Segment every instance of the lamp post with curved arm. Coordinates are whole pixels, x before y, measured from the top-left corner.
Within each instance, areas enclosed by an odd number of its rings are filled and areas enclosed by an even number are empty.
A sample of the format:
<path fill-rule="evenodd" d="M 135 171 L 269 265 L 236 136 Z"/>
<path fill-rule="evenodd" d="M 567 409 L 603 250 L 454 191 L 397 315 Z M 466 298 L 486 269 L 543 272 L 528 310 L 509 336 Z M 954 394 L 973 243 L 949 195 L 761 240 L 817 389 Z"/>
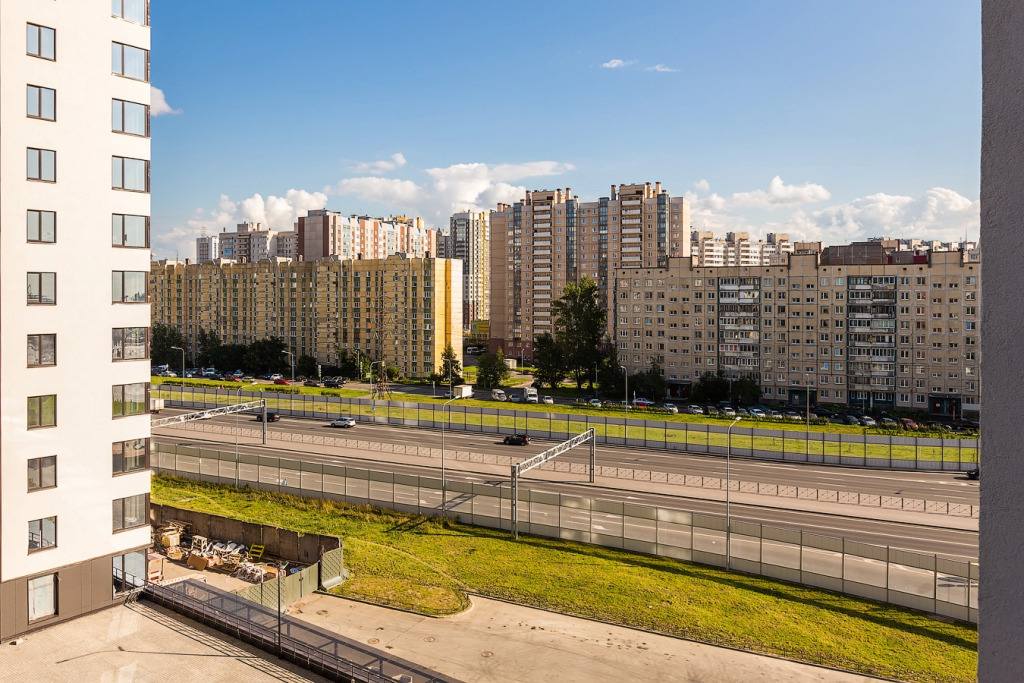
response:
<path fill-rule="evenodd" d="M 446 481 L 445 458 L 445 442 L 444 438 L 445 430 L 445 409 L 448 405 L 459 398 L 453 396 L 442 405 L 441 438 L 441 463 L 442 497 L 442 516 L 446 515 Z M 450 415 L 450 407 L 449 409 L 449 417 Z"/>
<path fill-rule="evenodd" d="M 235 416 L 235 454 L 234 463 L 235 487 L 237 488 L 239 484 L 239 435 L 238 414 L 236 411 Z M 258 383 L 254 381 L 247 385 L 239 386 L 236 392 L 236 403 L 240 403 L 240 394 L 243 389 L 245 389 Z"/>
<path fill-rule="evenodd" d="M 731 479 L 731 429 L 743 418 L 739 415 L 729 426 L 727 430 L 727 460 L 726 493 L 726 516 L 727 522 L 726 537 L 727 545 L 726 551 L 727 557 L 727 569 L 731 569 L 731 516 L 730 501 Z"/>

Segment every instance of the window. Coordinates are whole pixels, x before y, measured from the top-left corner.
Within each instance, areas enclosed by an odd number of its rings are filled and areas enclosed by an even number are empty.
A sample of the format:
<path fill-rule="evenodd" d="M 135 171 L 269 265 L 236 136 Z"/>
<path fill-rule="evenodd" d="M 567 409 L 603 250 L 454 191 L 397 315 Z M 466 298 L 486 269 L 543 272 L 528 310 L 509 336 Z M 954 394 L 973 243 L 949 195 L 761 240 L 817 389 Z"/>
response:
<path fill-rule="evenodd" d="M 28 522 L 28 551 L 32 552 L 49 548 L 56 546 L 57 539 L 56 534 L 57 517 L 42 518 L 44 519 L 33 520 Z"/>
<path fill-rule="evenodd" d="M 146 551 L 134 551 L 112 557 L 112 567 L 113 589 L 114 595 L 125 592 L 141 587 L 145 584 L 146 572 Z"/>
<path fill-rule="evenodd" d="M 55 243 L 55 212 L 51 211 L 28 210 L 26 216 L 26 221 L 27 241 L 34 243 Z"/>
<path fill-rule="evenodd" d="M 56 426 L 56 395 L 45 395 L 41 396 L 27 397 L 28 429 Z"/>
<path fill-rule="evenodd" d="M 112 16 L 124 19 L 142 25 L 149 25 L 149 5 L 148 0 L 112 0 Z"/>
<path fill-rule="evenodd" d="M 140 136 L 149 137 L 150 108 L 146 105 L 122 100 L 112 99 L 112 131 Z"/>
<path fill-rule="evenodd" d="M 113 532 L 144 526 L 148 523 L 149 494 L 141 494 L 112 501 Z"/>
<path fill-rule="evenodd" d="M 112 214 L 112 245 L 120 247 L 141 248 L 149 248 L 150 219 L 146 216 Z"/>
<path fill-rule="evenodd" d="M 27 303 L 31 305 L 51 305 L 56 303 L 55 290 L 56 273 L 34 272 L 27 273 Z"/>
<path fill-rule="evenodd" d="M 112 471 L 114 475 L 149 469 L 149 439 L 142 439 L 113 442 L 112 447 Z"/>
<path fill-rule="evenodd" d="M 28 469 L 27 473 L 28 487 L 28 491 L 51 488 L 56 487 L 56 456 L 49 456 L 28 460 Z"/>
<path fill-rule="evenodd" d="M 27 26 L 27 54 L 33 56 L 53 61 L 55 60 L 55 33 L 54 29 L 29 23 Z"/>
<path fill-rule="evenodd" d="M 144 359 L 148 357 L 148 327 L 133 327 L 131 328 L 112 328 L 112 360 L 131 360 Z"/>
<path fill-rule="evenodd" d="M 112 46 L 112 73 L 141 81 L 149 81 L 149 51 L 132 46 L 114 42 Z"/>
<path fill-rule="evenodd" d="M 149 273 L 144 271 L 112 271 L 112 303 L 146 303 L 148 299 L 148 283 Z"/>
<path fill-rule="evenodd" d="M 148 160 L 120 157 L 114 156 L 112 160 L 112 178 L 111 183 L 113 189 L 142 192 L 149 192 L 149 167 L 150 163 Z"/>
<path fill-rule="evenodd" d="M 33 578 L 28 580 L 28 617 L 29 623 L 55 615 L 57 611 L 56 574 L 50 574 Z"/>
<path fill-rule="evenodd" d="M 125 416 L 140 415 L 148 412 L 147 399 L 148 383 L 136 383 L 123 385 L 112 385 L 112 417 L 116 418 Z"/>
<path fill-rule="evenodd" d="M 35 334 L 27 336 L 27 362 L 29 367 L 52 366 L 56 365 L 56 334 Z"/>
<path fill-rule="evenodd" d="M 51 121 L 55 121 L 55 90 L 39 86 L 31 85 L 27 85 L 27 108 L 26 113 L 29 118 L 37 118 Z"/>
<path fill-rule="evenodd" d="M 55 173 L 55 151 L 35 148 L 27 148 L 26 156 L 27 166 L 27 179 L 48 182 L 56 182 Z"/>

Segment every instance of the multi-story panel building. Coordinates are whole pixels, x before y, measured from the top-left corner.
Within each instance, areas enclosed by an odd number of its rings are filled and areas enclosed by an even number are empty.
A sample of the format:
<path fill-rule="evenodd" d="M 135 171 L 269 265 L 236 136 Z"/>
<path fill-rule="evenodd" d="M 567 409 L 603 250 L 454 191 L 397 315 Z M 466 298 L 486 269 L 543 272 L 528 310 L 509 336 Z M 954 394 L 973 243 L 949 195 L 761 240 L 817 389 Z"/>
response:
<path fill-rule="evenodd" d="M 490 351 L 502 347 L 506 355 L 531 359 L 534 338 L 545 332 L 553 332 L 551 302 L 560 296 L 565 284 L 587 276 L 598 282 L 602 306 L 609 303 L 616 268 L 658 268 L 670 256 L 685 257 L 689 255 L 689 202 L 684 198 L 672 197 L 657 183 L 611 186 L 610 196 L 591 202 L 580 202 L 570 189 L 528 192 L 523 200 L 511 205 L 501 204 L 490 214 L 492 242 L 490 256 L 491 266 Z"/>
<path fill-rule="evenodd" d="M 196 262 L 201 263 L 220 258 L 219 236 L 217 234 L 209 235 L 202 234 L 200 237 L 196 238 Z"/>
<path fill-rule="evenodd" d="M 148 299 L 149 225 L 149 10 L 146 0 L 125 0 L 112 6 L 109 0 L 0 2 L 0 225 L 0 350 L 2 430 L 0 434 L 0 637 L 6 638 L 117 603 L 122 593 L 145 580 L 149 529 Z M 111 224 L 111 232 L 94 228 Z"/>
<path fill-rule="evenodd" d="M 309 211 L 307 216 L 299 218 L 297 227 L 298 239 L 297 251 L 303 260 L 311 261 L 332 257 L 343 259 L 381 259 L 400 253 L 417 258 L 429 257 L 437 253 L 435 231 L 425 228 L 421 219 L 404 217 L 374 218 L 366 216 L 345 216 L 339 213 L 324 209 Z"/>
<path fill-rule="evenodd" d="M 752 377 L 760 384 L 766 400 L 803 406 L 809 390 L 811 404 L 913 410 L 951 416 L 980 410 L 979 364 L 980 256 L 977 251 L 899 251 L 897 241 L 876 241 L 822 249 L 819 244 L 796 244 L 796 251 L 767 266 L 705 267 L 691 259 L 669 259 L 668 268 L 618 270 L 613 309 L 609 311 L 609 334 L 617 346 L 619 362 L 634 372 L 645 370 L 655 361 L 663 369 L 674 396 L 684 398 L 701 373 L 721 371 L 727 378 Z"/>
<path fill-rule="evenodd" d="M 489 256 L 490 234 L 487 212 L 461 212 L 453 215 L 450 219 L 449 230 L 443 241 L 439 237 L 438 244 L 438 255 L 444 258 L 452 258 L 461 260 L 463 264 L 463 321 L 464 329 L 469 330 L 472 321 L 489 320 L 490 302 L 490 260 Z"/>
<path fill-rule="evenodd" d="M 714 233 L 705 231 L 691 231 L 691 255 L 697 258 L 697 264 L 704 266 L 760 265 L 770 265 L 772 256 L 793 252 L 793 246 L 787 233 L 769 233 L 765 240 L 752 241 L 748 232 L 729 232 L 724 239 L 715 239 Z"/>
<path fill-rule="evenodd" d="M 435 258 L 407 258 L 397 255 L 378 260 L 261 261 L 257 263 L 185 264 L 169 261 L 152 264 L 153 322 L 172 326 L 182 332 L 193 351 L 196 347 L 200 328 L 215 332 L 224 343 L 243 344 L 270 337 L 282 338 L 295 356 L 309 355 L 324 364 L 336 364 L 341 353 L 383 358 L 409 378 L 424 378 L 439 367 L 445 346 L 450 343 L 459 355 L 462 349 L 462 267 L 460 261 Z"/>

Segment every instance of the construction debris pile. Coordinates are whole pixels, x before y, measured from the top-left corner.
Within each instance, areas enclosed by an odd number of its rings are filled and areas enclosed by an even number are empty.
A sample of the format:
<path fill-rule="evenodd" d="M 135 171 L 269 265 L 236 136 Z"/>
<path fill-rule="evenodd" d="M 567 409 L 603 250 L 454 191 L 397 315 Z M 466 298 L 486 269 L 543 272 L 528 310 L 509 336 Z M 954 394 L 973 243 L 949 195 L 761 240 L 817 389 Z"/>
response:
<path fill-rule="evenodd" d="M 239 543 L 213 540 L 201 535 L 191 533 L 191 523 L 170 520 L 157 530 L 157 537 L 168 559 L 184 563 L 189 567 L 201 571 L 209 569 L 225 573 L 252 583 L 258 583 L 276 578 L 282 567 L 263 561 L 264 546 L 255 544 L 249 548 Z"/>

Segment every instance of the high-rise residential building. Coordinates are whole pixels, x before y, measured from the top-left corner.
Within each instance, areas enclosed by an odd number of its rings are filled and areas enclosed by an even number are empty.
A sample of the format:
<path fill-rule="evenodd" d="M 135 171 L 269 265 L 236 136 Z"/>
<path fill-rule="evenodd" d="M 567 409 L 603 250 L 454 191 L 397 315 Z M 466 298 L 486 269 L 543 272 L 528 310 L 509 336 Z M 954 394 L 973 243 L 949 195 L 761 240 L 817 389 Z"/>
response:
<path fill-rule="evenodd" d="M 196 239 L 196 262 L 200 263 L 220 258 L 219 243 L 219 238 L 218 234 L 208 235 L 204 234 Z"/>
<path fill-rule="evenodd" d="M 153 322 L 169 325 L 183 332 L 191 351 L 197 350 L 199 329 L 215 332 L 224 344 L 247 344 L 270 337 L 282 338 L 296 358 L 307 354 L 322 364 L 336 364 L 341 353 L 377 358 L 380 351 L 388 364 L 398 367 L 405 377 L 425 378 L 441 366 L 441 354 L 449 343 L 460 356 L 462 351 L 462 267 L 460 261 L 435 258 L 407 258 L 396 254 L 385 259 L 343 260 L 331 258 L 314 261 L 262 261 L 255 263 L 221 263 L 185 264 L 165 260 L 152 264 Z"/>
<path fill-rule="evenodd" d="M 704 266 L 769 265 L 773 256 L 793 252 L 793 245 L 787 233 L 768 233 L 765 240 L 752 240 L 747 232 L 729 232 L 724 239 L 714 237 L 714 233 L 706 231 L 691 231 L 691 255 L 697 258 L 697 264 Z"/>
<path fill-rule="evenodd" d="M 476 212 L 468 211 L 451 215 L 449 229 L 443 240 L 439 236 L 438 243 L 438 255 L 444 258 L 461 259 L 463 266 L 463 328 L 469 330 L 472 321 L 489 320 L 490 302 L 490 260 L 489 256 L 490 234 L 487 212 Z"/>
<path fill-rule="evenodd" d="M 769 266 L 700 267 L 695 258 L 670 258 L 666 268 L 620 269 L 616 274 L 614 308 L 609 311 L 609 329 L 621 363 L 633 372 L 648 370 L 653 362 L 661 367 L 674 397 L 685 398 L 702 373 L 720 371 L 729 378 L 751 377 L 759 383 L 766 400 L 804 406 L 809 389 L 811 405 L 914 410 L 955 417 L 980 410 L 980 254 L 975 250 L 940 251 L 900 250 L 899 241 L 889 240 L 821 248 L 817 243 L 797 243 L 794 254 L 782 254 Z"/>
<path fill-rule="evenodd" d="M 366 216 L 345 216 L 339 213 L 324 209 L 308 211 L 307 216 L 298 218 L 298 253 L 303 260 L 312 261 L 330 257 L 337 257 L 341 259 L 382 259 L 398 253 L 417 258 L 429 257 L 437 255 L 435 230 L 425 228 L 421 218 L 407 218 L 403 216 L 383 218 L 374 218 Z"/>
<path fill-rule="evenodd" d="M 3 292 L 0 310 L 0 415 L 0 635 L 3 639 L 115 604 L 126 590 L 144 581 L 150 536 L 148 501 L 150 488 L 148 391 L 150 158 L 149 7 L 145 0 L 98 1 L 4 0 L 0 5 L 0 218 L 0 288 Z"/>
<path fill-rule="evenodd" d="M 511 205 L 501 204 L 491 212 L 491 262 L 490 351 L 502 348 L 506 356 L 532 359 L 534 337 L 546 332 L 553 333 L 551 302 L 559 297 L 565 285 L 587 276 L 598 282 L 602 307 L 608 304 L 616 268 L 657 268 L 670 256 L 687 257 L 690 253 L 690 212 L 688 199 L 669 196 L 660 183 L 611 186 L 610 195 L 593 202 L 580 202 L 570 189 L 527 192 L 525 198 Z"/>

